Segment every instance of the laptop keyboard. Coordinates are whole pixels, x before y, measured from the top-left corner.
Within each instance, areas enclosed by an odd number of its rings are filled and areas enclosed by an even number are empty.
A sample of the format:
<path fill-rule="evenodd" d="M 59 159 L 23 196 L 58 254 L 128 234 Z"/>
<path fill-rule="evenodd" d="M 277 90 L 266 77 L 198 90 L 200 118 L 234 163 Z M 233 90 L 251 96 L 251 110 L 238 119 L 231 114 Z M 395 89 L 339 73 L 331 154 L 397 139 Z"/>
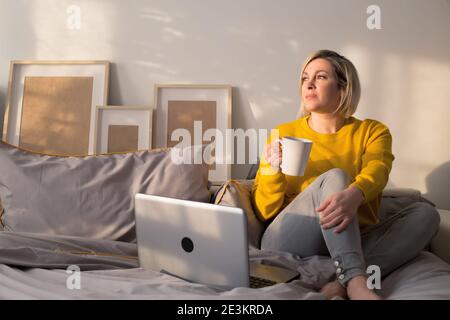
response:
<path fill-rule="evenodd" d="M 276 283 L 277 282 L 273 281 L 266 279 L 258 277 L 252 276 L 250 276 L 250 288 L 260 288 L 275 285 Z"/>

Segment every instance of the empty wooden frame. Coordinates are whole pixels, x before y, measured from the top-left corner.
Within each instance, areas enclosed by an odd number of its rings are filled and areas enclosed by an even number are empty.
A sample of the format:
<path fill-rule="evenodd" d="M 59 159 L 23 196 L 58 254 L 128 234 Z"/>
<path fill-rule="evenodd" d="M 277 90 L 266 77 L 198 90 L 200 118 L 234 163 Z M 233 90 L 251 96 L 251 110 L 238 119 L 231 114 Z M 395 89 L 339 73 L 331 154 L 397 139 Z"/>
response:
<path fill-rule="evenodd" d="M 152 148 L 152 121 L 153 109 L 149 107 L 131 106 L 97 106 L 95 114 L 95 125 L 94 134 L 95 138 L 94 149 L 96 154 L 122 152 L 131 152 L 139 150 L 148 150 Z"/>
<path fill-rule="evenodd" d="M 155 87 L 155 99 L 154 103 L 156 112 L 155 121 L 154 145 L 157 147 L 172 147 L 176 145 L 191 145 L 208 144 L 213 143 L 214 147 L 218 146 L 216 142 L 217 137 L 211 138 L 206 132 L 210 129 L 215 129 L 220 132 L 223 140 L 226 140 L 227 134 L 227 129 L 231 129 L 232 97 L 232 87 L 229 85 L 195 85 L 173 84 L 157 84 Z M 231 164 L 229 162 L 231 150 L 225 147 L 219 154 L 216 149 L 212 152 L 215 160 L 210 169 L 209 176 L 209 180 L 215 183 L 221 183 L 231 178 Z M 178 128 L 190 133 L 191 141 L 182 141 L 176 139 L 180 138 L 174 133 Z M 224 147 L 231 141 L 222 141 Z M 195 121 L 197 125 L 194 127 Z M 221 159 L 218 158 L 220 154 Z"/>
<path fill-rule="evenodd" d="M 94 153 L 94 127 L 95 109 L 97 105 L 106 105 L 108 95 L 109 61 L 11 61 L 9 79 L 8 93 L 5 112 L 3 131 L 3 139 L 7 142 L 34 151 L 49 154 L 69 155 L 90 154 Z"/>

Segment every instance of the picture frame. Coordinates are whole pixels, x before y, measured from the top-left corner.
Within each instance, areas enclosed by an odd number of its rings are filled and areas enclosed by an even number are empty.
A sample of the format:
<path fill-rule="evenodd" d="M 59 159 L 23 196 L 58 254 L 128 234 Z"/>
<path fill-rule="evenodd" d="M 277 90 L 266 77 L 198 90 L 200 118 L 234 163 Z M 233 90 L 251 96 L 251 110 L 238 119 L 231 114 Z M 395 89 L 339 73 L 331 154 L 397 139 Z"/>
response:
<path fill-rule="evenodd" d="M 230 159 L 233 152 L 229 146 L 228 132 L 232 125 L 232 86 L 225 84 L 155 84 L 154 91 L 155 120 L 154 139 L 154 145 L 157 147 L 172 147 L 179 142 L 171 140 L 172 134 L 177 129 L 181 128 L 190 132 L 192 137 L 190 145 L 209 144 L 213 141 L 209 139 L 202 139 L 205 137 L 204 133 L 209 129 L 217 129 L 225 139 L 222 152 L 216 152 L 214 162 L 211 166 L 208 178 L 214 184 L 221 184 L 231 178 L 231 163 Z M 201 137 L 195 136 L 194 122 L 201 121 L 201 129 L 203 133 Z"/>
<path fill-rule="evenodd" d="M 150 150 L 152 147 L 152 136 L 153 108 L 144 106 L 97 106 L 95 114 L 94 141 L 94 154 L 100 154 L 120 152 L 132 152 L 140 150 Z"/>
<path fill-rule="evenodd" d="M 2 139 L 10 144 L 19 146 L 29 150 L 49 154 L 67 155 L 90 154 L 94 153 L 94 133 L 95 109 L 97 105 L 107 105 L 109 84 L 109 76 L 110 62 L 105 60 L 12 60 L 10 64 L 9 80 L 4 119 Z"/>

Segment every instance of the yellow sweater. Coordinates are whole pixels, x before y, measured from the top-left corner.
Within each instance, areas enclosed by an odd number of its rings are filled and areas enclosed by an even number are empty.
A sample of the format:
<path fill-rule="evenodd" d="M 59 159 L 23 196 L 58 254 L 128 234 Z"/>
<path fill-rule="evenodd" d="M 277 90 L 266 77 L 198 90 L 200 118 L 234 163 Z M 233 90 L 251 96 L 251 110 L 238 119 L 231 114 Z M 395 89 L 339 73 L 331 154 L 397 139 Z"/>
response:
<path fill-rule="evenodd" d="M 388 128 L 378 121 L 367 119 L 363 121 L 353 117 L 348 118 L 346 123 L 338 132 L 331 134 L 323 134 L 312 131 L 307 122 L 308 116 L 277 126 L 280 138 L 284 136 L 291 136 L 312 140 L 313 144 L 309 160 L 303 177 L 299 177 L 284 175 L 281 171 L 272 169 L 267 161 L 262 157 L 253 187 L 252 196 L 253 204 L 259 219 L 265 221 L 272 219 L 300 193 L 320 175 L 333 168 L 341 168 L 349 175 L 351 185 L 360 189 L 363 193 L 365 199 L 358 209 L 358 216 L 360 227 L 378 223 L 378 213 L 382 190 L 386 186 L 394 157 L 391 151 L 392 145 L 392 138 Z M 270 136 L 268 142 L 274 137 Z M 272 173 L 267 175 L 267 170 Z"/>

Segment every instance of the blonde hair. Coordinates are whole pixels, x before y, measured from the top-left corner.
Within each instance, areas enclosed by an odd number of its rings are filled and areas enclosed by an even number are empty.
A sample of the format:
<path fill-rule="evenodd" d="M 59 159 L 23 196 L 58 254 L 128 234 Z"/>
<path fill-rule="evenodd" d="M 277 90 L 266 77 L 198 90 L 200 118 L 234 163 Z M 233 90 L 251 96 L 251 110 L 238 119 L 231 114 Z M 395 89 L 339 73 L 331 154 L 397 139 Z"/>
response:
<path fill-rule="evenodd" d="M 300 97 L 302 97 L 301 93 L 303 81 L 303 73 L 307 65 L 312 61 L 319 58 L 325 59 L 330 62 L 333 67 L 338 84 L 343 93 L 341 97 L 339 105 L 335 112 L 344 115 L 347 119 L 355 113 L 360 99 L 361 90 L 360 83 L 357 71 L 352 62 L 345 57 L 331 50 L 320 50 L 311 54 L 304 63 L 301 70 L 299 85 Z M 310 114 L 306 109 L 302 101 L 299 115 L 301 118 Z"/>

